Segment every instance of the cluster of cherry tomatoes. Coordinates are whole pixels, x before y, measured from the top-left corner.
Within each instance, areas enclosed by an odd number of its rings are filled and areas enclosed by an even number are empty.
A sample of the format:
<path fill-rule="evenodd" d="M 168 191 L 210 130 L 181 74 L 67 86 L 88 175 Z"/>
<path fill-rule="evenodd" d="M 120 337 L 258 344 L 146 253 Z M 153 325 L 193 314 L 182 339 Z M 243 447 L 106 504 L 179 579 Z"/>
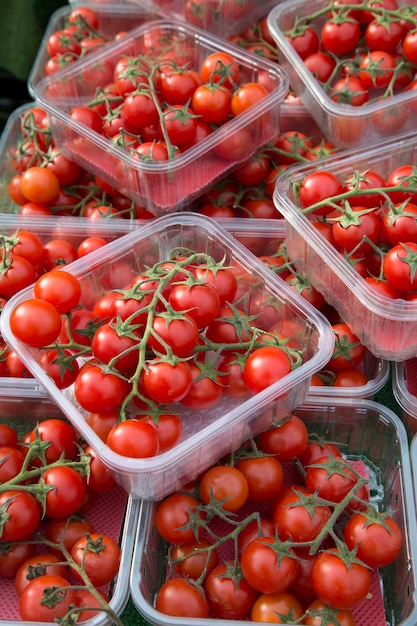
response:
<path fill-rule="evenodd" d="M 417 204 L 415 167 L 412 163 L 393 168 L 386 176 L 376 169 L 356 170 L 345 176 L 337 175 L 330 171 L 319 170 L 307 174 L 300 184 L 295 183 L 294 190 L 297 205 L 312 217 L 312 224 L 352 265 L 361 277 L 376 291 L 391 299 L 400 298 L 411 301 L 415 299 L 417 288 L 415 261 L 417 249 L 416 224 Z"/>
<path fill-rule="evenodd" d="M 126 456 L 143 458 L 155 455 L 167 448 L 159 434 L 166 420 L 175 436 L 171 436 L 170 447 L 179 441 L 182 433 L 181 416 L 166 410 L 175 404 L 194 410 L 210 410 L 224 398 L 246 398 L 261 391 L 289 374 L 303 362 L 303 357 L 294 340 L 288 344 L 280 303 L 268 296 L 260 284 L 237 265 L 225 266 L 224 261 L 216 262 L 210 255 L 177 248 L 170 257 L 140 272 L 126 271 L 125 288 L 110 289 L 100 296 L 91 296 L 89 301 L 77 277 L 63 270 L 52 270 L 40 276 L 33 286 L 33 297 L 17 304 L 10 314 L 10 327 L 15 337 L 26 345 L 38 350 L 35 357 L 60 389 L 73 385 L 75 398 L 84 412 L 112 417 L 113 423 L 105 439 L 110 449 Z M 245 301 L 250 290 L 251 295 L 249 310 Z M 287 333 L 293 332 L 290 320 Z"/>
<path fill-rule="evenodd" d="M 41 107 L 34 105 L 28 107 L 20 116 L 18 121 L 19 127 L 16 133 L 19 139 L 16 145 L 12 145 L 7 156 L 10 160 L 12 175 L 7 183 L 8 196 L 18 207 L 18 214 L 25 216 L 58 216 L 67 215 L 85 217 L 93 219 L 116 216 L 131 219 L 147 219 L 154 216 L 138 206 L 131 200 L 108 185 L 98 177 L 88 172 L 72 160 L 66 157 L 56 145 L 52 135 L 49 117 Z"/>
<path fill-rule="evenodd" d="M 4 423 L 0 425 L 0 503 L 2 514 L 0 537 L 2 547 L 0 559 L 0 576 L 14 580 L 21 620 L 51 622 L 72 612 L 74 620 L 84 621 L 100 610 L 108 610 L 106 587 L 115 577 L 119 570 L 121 550 L 117 542 L 109 534 L 98 532 L 88 517 L 98 498 L 116 488 L 114 477 L 89 446 L 81 446 L 78 435 L 69 423 L 59 418 L 50 418 L 39 422 L 22 435 L 11 426 Z"/>
<path fill-rule="evenodd" d="M 274 273 L 278 275 L 313 306 L 324 314 L 332 325 L 335 341 L 333 355 L 323 369 L 313 374 L 310 385 L 317 386 L 350 387 L 363 387 L 370 381 L 370 371 L 366 361 L 369 356 L 369 352 L 349 326 L 340 317 L 336 310 L 327 304 L 323 295 L 310 283 L 309 279 L 300 273 L 288 257 L 285 239 L 278 244 L 276 253 L 262 255 L 258 257 L 263 263 L 267 264 Z"/>
<path fill-rule="evenodd" d="M 172 40 L 164 45 L 164 36 L 156 28 L 152 35 L 145 38 L 139 50 L 133 55 L 122 55 L 114 66 L 102 64 L 100 81 L 96 96 L 90 105 L 79 105 L 71 109 L 69 113 L 71 118 L 109 139 L 140 160 L 163 161 L 174 158 L 207 137 L 215 130 L 232 118 L 241 114 L 267 96 L 269 92 L 268 75 L 263 82 L 248 82 L 243 79 L 240 65 L 230 53 L 218 51 L 210 53 L 199 64 L 195 58 L 195 50 L 178 36 L 171 36 Z M 216 148 L 216 155 L 227 160 L 238 160 L 240 155 L 234 150 L 230 142 L 220 142 Z M 245 139 L 249 141 L 249 136 L 245 133 Z"/>
<path fill-rule="evenodd" d="M 45 75 L 47 76 L 57 71 L 66 65 L 84 57 L 88 53 L 106 44 L 109 40 L 98 32 L 99 23 L 99 19 L 96 11 L 89 7 L 78 7 L 71 10 L 65 23 L 62 28 L 51 33 L 46 43 L 46 50 L 49 56 L 44 68 Z M 115 39 L 125 34 L 121 31 L 120 34 L 116 34 Z"/>
<path fill-rule="evenodd" d="M 378 512 L 370 502 L 367 466 L 353 462 L 342 453 L 342 447 L 309 435 L 304 421 L 295 414 L 245 444 L 230 457 L 205 471 L 196 483 L 165 498 L 156 508 L 155 522 L 161 537 L 167 542 L 169 563 L 166 580 L 156 592 L 155 607 L 163 613 L 184 618 L 216 618 L 316 625 L 335 624 L 355 626 L 355 608 L 367 599 L 374 569 L 387 566 L 397 558 L 403 542 L 400 527 L 391 515 Z"/>
<path fill-rule="evenodd" d="M 318 10 L 297 20 L 292 30 L 286 31 L 285 36 L 323 88 L 335 102 L 346 103 L 355 106 L 365 105 L 369 102 L 387 98 L 406 89 L 414 89 L 417 84 L 415 80 L 417 65 L 417 38 L 415 32 L 417 21 L 415 9 L 412 5 L 399 6 L 397 0 L 387 0 L 372 2 L 333 0 L 324 4 Z"/>
<path fill-rule="evenodd" d="M 1 244 L 0 303 L 1 309 L 12 296 L 35 282 L 41 275 L 70 263 L 107 243 L 107 237 L 95 236 L 78 237 L 77 245 L 65 232 L 55 232 L 51 229 L 50 236 L 42 238 L 32 229 L 21 229 L 1 234 Z M 0 359 L 0 376 L 5 377 L 27 378 L 33 376 L 15 352 L 1 340 Z"/>

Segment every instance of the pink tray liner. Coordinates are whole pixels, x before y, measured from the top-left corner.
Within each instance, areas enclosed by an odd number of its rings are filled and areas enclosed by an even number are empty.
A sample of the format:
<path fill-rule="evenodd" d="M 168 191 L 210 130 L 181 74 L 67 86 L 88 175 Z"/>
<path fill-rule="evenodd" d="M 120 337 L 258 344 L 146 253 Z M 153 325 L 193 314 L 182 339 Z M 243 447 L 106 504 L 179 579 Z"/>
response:
<path fill-rule="evenodd" d="M 107 534 L 118 543 L 125 518 L 125 513 L 127 498 L 126 492 L 120 488 L 117 488 L 106 494 L 100 494 L 96 502 L 90 511 L 86 515 L 93 525 L 96 532 Z M 0 618 L 0 625 L 2 621 L 21 621 L 18 609 L 18 599 L 14 585 L 14 579 L 9 579 L 0 577 L 0 595 L 1 599 Z M 102 592 L 107 593 L 108 589 L 103 587 Z"/>

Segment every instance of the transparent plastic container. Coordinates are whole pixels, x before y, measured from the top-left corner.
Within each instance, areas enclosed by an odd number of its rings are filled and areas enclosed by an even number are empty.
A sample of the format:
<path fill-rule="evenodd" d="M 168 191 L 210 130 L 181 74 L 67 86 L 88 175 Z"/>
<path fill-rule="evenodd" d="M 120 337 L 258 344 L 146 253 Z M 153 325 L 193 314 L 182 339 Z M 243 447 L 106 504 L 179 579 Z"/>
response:
<path fill-rule="evenodd" d="M 84 420 L 85 413 L 74 399 L 72 386 L 60 392 L 39 364 L 39 351 L 31 349 L 19 342 L 10 329 L 10 315 L 17 305 L 31 297 L 32 288 L 23 290 L 8 302 L 1 315 L 1 332 L 6 340 L 83 437 L 112 471 L 118 481 L 130 495 L 150 500 L 159 499 L 197 477 L 199 473 L 248 437 L 266 427 L 270 422 L 290 413 L 306 396 L 311 375 L 327 362 L 333 350 L 333 331 L 325 318 L 268 269 L 224 229 L 211 220 L 186 212 L 173 216 L 164 216 L 132 232 L 66 267 L 72 273 L 80 280 L 83 292 L 80 305 L 84 305 L 109 289 L 109 277 L 118 275 L 117 269 L 120 264 L 131 267 L 132 277 L 147 266 L 169 258 L 169 252 L 178 246 L 209 254 L 218 260 L 225 256 L 225 265 L 237 265 L 251 275 L 250 285 L 244 278 L 239 306 L 246 313 L 257 297 L 266 296 L 284 324 L 290 323 L 295 341 L 303 356 L 301 365 L 282 378 L 259 393 L 243 400 L 224 398 L 213 408 L 196 412 L 171 403 L 172 410 L 179 410 L 183 423 L 183 437 L 179 444 L 162 454 L 145 459 L 135 459 L 122 456 L 111 451 Z M 256 416 L 260 406 L 272 408 L 264 422 Z M 112 289 L 126 285 L 126 272 L 122 278 L 110 280 Z"/>
<path fill-rule="evenodd" d="M 122 193 L 136 201 L 157 217 L 183 208 L 200 195 L 209 187 L 246 160 L 261 147 L 276 138 L 280 131 L 280 105 L 288 92 L 288 76 L 278 65 L 246 52 L 238 47 L 180 21 L 156 20 L 132 30 L 120 40 L 110 44 L 60 71 L 58 76 L 46 77 L 37 86 L 36 99 L 49 115 L 54 139 L 57 146 L 65 154 L 87 170 L 98 175 Z M 259 103 L 226 122 L 207 137 L 172 159 L 161 161 L 139 160 L 103 136 L 72 119 L 68 111 L 76 105 L 85 105 L 93 99 L 97 88 L 111 82 L 114 65 L 123 56 L 133 56 L 155 39 L 168 47 L 178 41 L 190 51 L 189 66 L 199 68 L 202 61 L 208 54 L 217 51 L 229 52 L 238 62 L 241 68 L 239 83 L 257 82 L 266 74 L 272 89 Z M 218 151 L 241 141 L 238 153 L 220 156 Z M 91 77 L 93 73 L 98 68 L 101 79 Z M 154 49 L 159 55 L 161 44 L 156 43 Z"/>
<path fill-rule="evenodd" d="M 402 362 L 393 363 L 392 368 L 392 379 L 393 393 L 395 398 L 403 412 L 402 416 L 405 424 L 411 437 L 417 434 L 417 359 L 413 358 Z"/>
<path fill-rule="evenodd" d="M 390 512 L 400 527 L 404 536 L 403 547 L 397 559 L 390 565 L 379 570 L 378 575 L 374 573 L 371 588 L 372 596 L 353 609 L 356 626 L 414 626 L 417 619 L 417 602 L 415 561 L 417 545 L 415 504 L 408 441 L 403 423 L 391 410 L 373 401 L 362 399 L 355 400 L 314 398 L 297 407 L 297 414 L 305 421 L 310 432 L 316 432 L 325 438 L 342 444 L 347 458 L 363 462 L 369 474 L 371 501 L 379 510 Z M 130 578 L 131 597 L 138 610 L 149 623 L 155 626 L 195 626 L 220 626 L 225 621 L 217 618 L 199 619 L 179 618 L 165 615 L 155 609 L 154 601 L 156 592 L 166 579 L 168 545 L 160 536 L 155 527 L 155 516 L 158 503 L 142 502 Z M 234 626 L 243 626 L 248 621 L 228 620 Z"/>
<path fill-rule="evenodd" d="M 98 532 L 109 534 L 121 546 L 121 556 L 119 572 L 110 585 L 103 589 L 109 597 L 109 605 L 117 615 L 121 614 L 125 607 L 129 597 L 129 579 L 135 533 L 138 524 L 140 503 L 128 497 L 124 491 L 119 487 L 110 492 L 99 495 L 95 503 L 86 515 Z M 0 401 L 1 423 L 5 423 L 11 426 L 22 436 L 34 428 L 37 423 L 49 419 L 64 419 L 64 415 L 56 405 L 47 398 L 40 398 L 34 394 L 26 393 L 10 394 L 10 389 L 0 385 Z M 18 600 L 15 589 L 14 578 L 6 578 L 0 577 L 0 583 L 2 594 L 2 602 L 0 612 L 0 626 L 27 626 L 34 623 L 21 620 L 18 609 Z M 89 626 L 110 626 L 113 622 L 105 612 L 101 612 L 83 623 Z"/>
<path fill-rule="evenodd" d="M 413 130 L 415 126 L 416 96 L 415 90 L 403 91 L 383 100 L 376 100 L 360 107 L 333 101 L 326 92 L 285 37 L 285 32 L 291 29 L 297 20 L 314 13 L 327 5 L 328 0 L 287 0 L 274 6 L 268 15 L 268 26 L 279 52 L 279 61 L 288 74 L 291 87 L 311 114 L 328 139 L 337 146 L 347 148 L 365 146 Z M 315 23 L 319 32 L 325 20 L 325 14 Z M 398 6 L 416 3 L 398 0 Z"/>
<path fill-rule="evenodd" d="M 100 3 L 90 1 L 77 2 L 77 7 L 88 7 L 94 10 L 98 19 L 98 24 L 96 30 L 97 36 L 102 36 L 109 44 L 120 32 L 126 32 L 146 22 L 163 17 L 163 13 L 145 6 L 129 3 Z M 31 97 L 35 98 L 37 84 L 46 76 L 45 67 L 50 56 L 47 50 L 47 44 L 51 35 L 67 26 L 70 13 L 76 7 L 68 6 L 63 6 L 52 13 L 46 28 L 28 78 L 28 91 Z"/>
<path fill-rule="evenodd" d="M 285 240 L 285 220 L 247 219 L 219 219 L 218 222 L 241 243 L 256 255 L 274 255 L 277 251 L 278 246 Z M 389 379 L 390 365 L 387 360 L 374 356 L 368 349 L 359 368 L 361 372 L 365 374 L 368 379 L 366 384 L 355 387 L 342 387 L 326 385 L 309 387 L 308 396 L 334 398 L 332 397 L 353 398 L 367 398 L 372 399 L 378 391 L 382 389 Z"/>
<path fill-rule="evenodd" d="M 311 217 L 302 213 L 294 201 L 293 184 L 302 181 L 307 174 L 316 170 L 318 166 L 314 164 L 293 167 L 280 177 L 275 188 L 274 197 L 275 206 L 284 217 L 286 225 L 286 240 L 289 254 L 298 268 L 324 296 L 327 302 L 332 305 L 361 341 L 373 354 L 390 361 L 404 361 L 417 355 L 417 335 L 415 331 L 417 319 L 417 303 L 401 299 L 391 299 L 375 292 L 358 273 L 320 233 L 312 226 Z M 331 172 L 343 180 L 355 171 L 375 170 L 385 177 L 393 170 L 402 165 L 416 162 L 417 150 L 417 140 L 415 134 L 410 134 L 389 142 L 382 142 L 366 149 L 345 151 L 333 157 L 323 159 L 319 165 L 323 170 Z"/>
<path fill-rule="evenodd" d="M 266 16 L 276 3 L 272 0 L 265 0 L 261 2 L 257 0 L 158 0 L 124 0 L 120 0 L 121 7 L 134 3 L 141 6 L 144 4 L 154 9 L 163 11 L 166 17 L 171 15 L 177 19 L 181 19 L 208 32 L 220 37 L 225 38 L 240 32 Z M 107 4 L 108 0 L 96 0 L 95 4 L 102 6 Z M 81 4 L 81 0 L 70 0 L 70 4 L 74 6 Z"/>

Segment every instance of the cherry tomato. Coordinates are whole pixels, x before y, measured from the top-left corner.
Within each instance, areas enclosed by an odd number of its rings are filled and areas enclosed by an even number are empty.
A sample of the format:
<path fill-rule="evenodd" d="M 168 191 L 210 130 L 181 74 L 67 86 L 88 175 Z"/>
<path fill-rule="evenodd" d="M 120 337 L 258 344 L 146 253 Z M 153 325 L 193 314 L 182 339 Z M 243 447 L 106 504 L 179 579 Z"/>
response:
<path fill-rule="evenodd" d="M 204 504 L 208 504 L 212 498 L 218 501 L 225 510 L 237 513 L 246 503 L 249 496 L 249 487 L 248 482 L 244 474 L 235 467 L 227 465 L 221 465 L 212 467 L 206 471 L 201 479 L 199 487 L 200 498 Z"/>
<path fill-rule="evenodd" d="M 155 604 L 156 610 L 168 615 L 187 618 L 207 618 L 209 614 L 209 606 L 206 598 L 197 587 L 190 582 L 183 578 L 174 578 L 164 583 L 157 593 Z"/>
<path fill-rule="evenodd" d="M 111 450 L 123 456 L 135 458 L 146 458 L 155 456 L 159 451 L 159 439 L 156 427 L 152 424 L 141 420 L 133 419 L 129 419 L 115 424 L 110 430 L 107 437 L 107 444 Z"/>
<path fill-rule="evenodd" d="M 63 618 L 69 610 L 71 605 L 75 604 L 75 591 L 70 588 L 70 582 L 60 576 L 46 575 L 33 579 L 27 586 L 22 593 L 19 599 L 19 610 L 21 619 L 25 621 L 52 622 L 57 618 Z M 47 604 L 42 602 L 46 590 L 52 590 L 48 593 L 53 593 L 55 600 Z"/>
<path fill-rule="evenodd" d="M 219 618 L 226 619 L 240 620 L 244 618 L 249 614 L 254 602 L 258 596 L 258 592 L 254 589 L 244 577 L 238 578 L 237 585 L 233 576 L 236 572 L 233 567 L 233 562 L 222 562 L 213 569 L 208 576 L 204 586 L 204 591 L 211 611 Z"/>
<path fill-rule="evenodd" d="M 345 541 L 350 550 L 356 549 L 356 557 L 362 561 L 370 567 L 383 567 L 394 561 L 400 552 L 403 541 L 401 529 L 395 520 L 390 516 L 384 514 L 380 515 L 375 512 L 372 516 L 372 509 L 368 517 L 367 513 L 356 513 L 349 518 L 343 532 Z"/>
<path fill-rule="evenodd" d="M 279 460 L 273 456 L 252 456 L 254 457 L 242 458 L 236 463 L 235 467 L 245 475 L 249 488 L 248 502 L 256 503 L 265 502 L 273 499 L 281 489 L 284 481 L 284 473 L 283 468 Z"/>
<path fill-rule="evenodd" d="M 77 565 L 82 567 L 93 585 L 99 587 L 104 585 L 112 581 L 119 571 L 121 550 L 118 544 L 109 536 L 105 534 L 96 533 L 92 533 L 83 537 L 76 541 L 71 550 L 71 556 Z M 81 578 L 78 573 L 74 571 L 74 575 L 79 581 Z"/>
<path fill-rule="evenodd" d="M 184 493 L 173 493 L 163 500 L 159 505 L 157 509 L 155 521 L 156 526 L 159 533 L 166 541 L 176 544 L 186 545 L 191 544 L 198 538 L 191 527 L 185 528 L 190 520 L 190 516 L 194 513 L 200 502 L 191 495 Z"/>
<path fill-rule="evenodd" d="M 338 609 L 351 609 L 365 599 L 369 591 L 371 582 L 371 577 L 370 570 L 365 566 L 354 562 L 347 564 L 344 562 L 337 548 L 330 548 L 328 551 L 319 553 L 313 565 L 311 573 L 311 578 L 313 586 L 319 598 L 324 602 Z"/>
<path fill-rule="evenodd" d="M 39 348 L 54 342 L 58 337 L 61 330 L 61 318 L 55 306 L 44 300 L 38 299 L 28 299 L 18 304 L 12 311 L 10 317 L 10 326 L 11 330 L 18 340 L 29 346 Z"/>

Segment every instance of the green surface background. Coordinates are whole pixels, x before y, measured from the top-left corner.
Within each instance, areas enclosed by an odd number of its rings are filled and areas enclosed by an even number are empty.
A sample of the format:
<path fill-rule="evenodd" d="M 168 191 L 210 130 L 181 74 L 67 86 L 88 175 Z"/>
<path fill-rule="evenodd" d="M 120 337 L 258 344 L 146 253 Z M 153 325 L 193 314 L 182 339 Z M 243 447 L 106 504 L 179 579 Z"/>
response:
<path fill-rule="evenodd" d="M 0 5 L 0 66 L 3 71 L 14 78 L 23 81 L 27 79 L 46 27 L 52 13 L 60 7 L 67 4 L 61 0 L 1 0 Z M 8 94 L 1 94 L 3 98 Z"/>

